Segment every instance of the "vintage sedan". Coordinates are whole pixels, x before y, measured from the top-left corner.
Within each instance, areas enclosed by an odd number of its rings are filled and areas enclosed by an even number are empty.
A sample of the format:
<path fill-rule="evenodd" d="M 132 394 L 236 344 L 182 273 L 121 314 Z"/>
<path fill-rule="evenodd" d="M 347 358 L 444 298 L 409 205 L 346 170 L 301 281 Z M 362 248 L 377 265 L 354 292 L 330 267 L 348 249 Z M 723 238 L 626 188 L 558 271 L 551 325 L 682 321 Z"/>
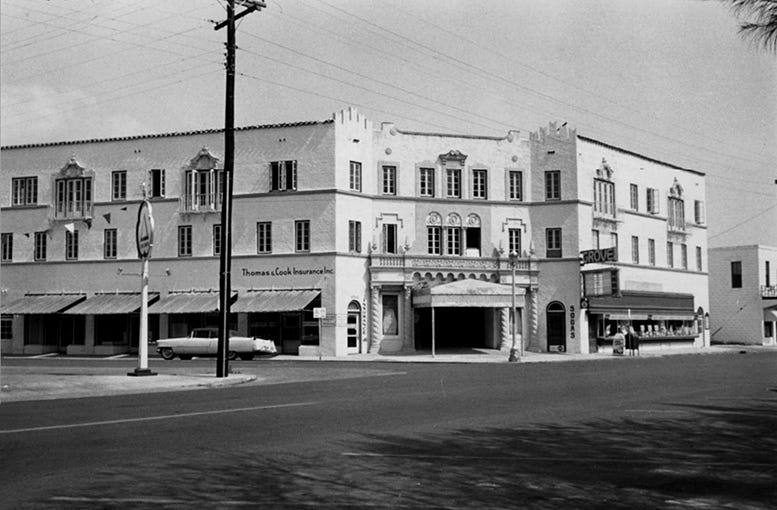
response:
<path fill-rule="evenodd" d="M 163 359 L 170 360 L 177 356 L 184 361 L 196 356 L 216 356 L 218 351 L 218 328 L 214 327 L 194 328 L 188 337 L 164 339 L 156 341 L 156 349 Z M 238 336 L 236 331 L 230 331 L 230 335 L 227 356 L 231 360 L 238 358 L 245 360 L 251 360 L 258 354 L 276 354 L 277 350 L 273 341 L 254 337 Z"/>

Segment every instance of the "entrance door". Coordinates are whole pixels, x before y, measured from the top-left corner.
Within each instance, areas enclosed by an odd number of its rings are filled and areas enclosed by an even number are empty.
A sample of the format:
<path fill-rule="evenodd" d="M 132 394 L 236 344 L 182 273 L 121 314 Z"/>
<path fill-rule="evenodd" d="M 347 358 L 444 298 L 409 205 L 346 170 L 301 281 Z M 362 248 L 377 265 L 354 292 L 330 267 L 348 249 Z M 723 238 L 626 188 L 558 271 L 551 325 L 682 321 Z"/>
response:
<path fill-rule="evenodd" d="M 548 352 L 566 352 L 566 327 L 565 308 L 563 304 L 559 302 L 553 302 L 548 305 L 546 312 L 547 334 Z"/>
<path fill-rule="evenodd" d="M 353 301 L 348 305 L 347 322 L 347 348 L 349 353 L 357 353 L 360 351 L 361 337 L 361 307 L 357 301 Z"/>

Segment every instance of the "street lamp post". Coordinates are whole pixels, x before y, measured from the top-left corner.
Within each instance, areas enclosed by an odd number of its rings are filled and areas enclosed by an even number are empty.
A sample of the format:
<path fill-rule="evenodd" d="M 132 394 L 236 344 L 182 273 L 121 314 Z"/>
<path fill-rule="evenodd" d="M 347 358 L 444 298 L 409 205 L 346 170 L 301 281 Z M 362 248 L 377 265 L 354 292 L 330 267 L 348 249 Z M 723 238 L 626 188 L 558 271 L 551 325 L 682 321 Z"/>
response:
<path fill-rule="evenodd" d="M 515 282 L 516 278 L 516 267 L 518 256 L 518 252 L 514 250 L 509 253 L 509 258 L 512 276 L 511 281 L 511 291 L 512 301 L 511 314 L 512 342 L 510 353 L 508 360 L 510 362 L 516 362 L 521 360 L 516 351 L 516 292 Z"/>

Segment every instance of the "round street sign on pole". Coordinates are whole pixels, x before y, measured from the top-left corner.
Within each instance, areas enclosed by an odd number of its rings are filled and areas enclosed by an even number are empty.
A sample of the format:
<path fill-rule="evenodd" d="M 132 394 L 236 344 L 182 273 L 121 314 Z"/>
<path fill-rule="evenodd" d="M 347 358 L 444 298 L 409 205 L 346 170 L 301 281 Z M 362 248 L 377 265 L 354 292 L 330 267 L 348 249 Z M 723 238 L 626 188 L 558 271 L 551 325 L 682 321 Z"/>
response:
<path fill-rule="evenodd" d="M 153 245 L 154 229 L 154 223 L 151 205 L 146 199 L 141 204 L 138 212 L 138 216 L 136 228 L 136 240 L 138 255 L 139 259 L 146 259 L 150 256 Z"/>

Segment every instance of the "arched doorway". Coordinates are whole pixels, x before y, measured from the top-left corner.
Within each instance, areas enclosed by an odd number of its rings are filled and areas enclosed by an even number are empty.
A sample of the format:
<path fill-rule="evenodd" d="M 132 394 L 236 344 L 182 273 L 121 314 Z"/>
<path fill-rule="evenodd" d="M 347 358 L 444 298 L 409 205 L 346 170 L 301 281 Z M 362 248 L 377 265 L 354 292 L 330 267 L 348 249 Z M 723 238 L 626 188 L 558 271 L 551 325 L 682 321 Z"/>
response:
<path fill-rule="evenodd" d="M 547 305 L 546 312 L 547 338 L 547 348 L 549 352 L 566 352 L 566 317 L 565 308 L 562 303 L 555 301 Z"/>
<path fill-rule="evenodd" d="M 347 349 L 349 353 L 356 353 L 360 352 L 361 336 L 361 326 L 362 322 L 361 315 L 361 306 L 358 301 L 354 300 L 349 303 L 347 313 Z"/>

